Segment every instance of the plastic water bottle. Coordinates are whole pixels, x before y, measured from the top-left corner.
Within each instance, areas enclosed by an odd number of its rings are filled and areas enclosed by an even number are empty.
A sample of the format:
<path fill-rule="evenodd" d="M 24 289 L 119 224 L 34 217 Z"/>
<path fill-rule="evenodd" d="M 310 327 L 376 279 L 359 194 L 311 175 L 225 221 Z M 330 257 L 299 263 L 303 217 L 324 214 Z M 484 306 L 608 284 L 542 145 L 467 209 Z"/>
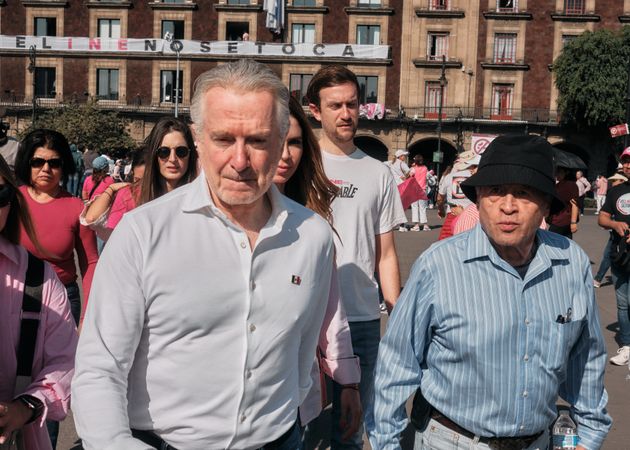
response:
<path fill-rule="evenodd" d="M 554 424 L 552 434 L 552 450 L 573 450 L 577 447 L 579 439 L 577 433 L 577 427 L 575 423 L 571 418 L 567 410 L 561 410 L 559 416 Z"/>

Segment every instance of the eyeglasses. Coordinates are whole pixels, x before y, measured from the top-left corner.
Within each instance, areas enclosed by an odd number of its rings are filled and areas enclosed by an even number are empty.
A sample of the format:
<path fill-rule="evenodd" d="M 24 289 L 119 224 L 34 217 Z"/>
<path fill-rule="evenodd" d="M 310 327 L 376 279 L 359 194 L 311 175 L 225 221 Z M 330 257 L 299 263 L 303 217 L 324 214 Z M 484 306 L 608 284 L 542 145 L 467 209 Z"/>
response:
<path fill-rule="evenodd" d="M 165 160 L 169 158 L 171 154 L 171 150 L 175 150 L 175 154 L 179 159 L 183 159 L 189 156 L 190 152 L 189 148 L 185 146 L 179 146 L 174 149 L 164 146 L 157 149 L 156 152 L 157 157 L 163 160 Z"/>
<path fill-rule="evenodd" d="M 11 185 L 7 184 L 2 184 L 4 185 L 0 185 L 0 208 L 7 206 L 13 199 L 15 195 L 15 189 Z"/>
<path fill-rule="evenodd" d="M 47 162 L 51 169 L 57 169 L 61 168 L 63 164 L 63 160 L 60 158 L 56 158 L 46 159 L 38 157 L 33 157 L 30 161 L 30 167 L 35 168 L 42 168 Z"/>

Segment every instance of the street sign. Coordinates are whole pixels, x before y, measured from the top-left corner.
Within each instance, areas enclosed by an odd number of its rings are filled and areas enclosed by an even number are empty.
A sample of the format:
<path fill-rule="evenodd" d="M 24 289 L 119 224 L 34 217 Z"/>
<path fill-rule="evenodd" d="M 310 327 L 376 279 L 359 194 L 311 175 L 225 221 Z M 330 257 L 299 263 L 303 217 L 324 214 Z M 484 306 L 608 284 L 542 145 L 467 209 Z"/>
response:
<path fill-rule="evenodd" d="M 433 151 L 433 162 L 440 163 L 444 162 L 443 161 L 444 152 L 439 151 L 435 151 L 434 153 Z"/>
<path fill-rule="evenodd" d="M 613 138 L 630 134 L 630 131 L 627 123 L 623 123 L 625 124 L 620 124 L 609 128 L 610 133 Z"/>

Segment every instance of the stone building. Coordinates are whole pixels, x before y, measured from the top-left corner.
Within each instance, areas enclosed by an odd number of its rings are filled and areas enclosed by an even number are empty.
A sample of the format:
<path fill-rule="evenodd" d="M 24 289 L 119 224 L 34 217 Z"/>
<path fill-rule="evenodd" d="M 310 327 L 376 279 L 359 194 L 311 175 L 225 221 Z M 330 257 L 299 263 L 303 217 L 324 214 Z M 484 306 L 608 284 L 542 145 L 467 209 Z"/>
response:
<path fill-rule="evenodd" d="M 556 146 L 575 153 L 600 172 L 614 162 L 602 152 L 593 152 L 589 137 L 570 133 L 559 126 L 556 110 L 557 97 L 551 67 L 566 42 L 586 30 L 615 29 L 630 21 L 630 0 L 285 0 L 284 27 L 279 34 L 267 28 L 263 0 L 0 0 L 0 106 L 8 108 L 13 132 L 28 125 L 34 91 L 40 108 L 72 101 L 97 100 L 99 107 L 117 110 L 130 119 L 130 131 L 137 140 L 144 138 L 159 115 L 173 114 L 176 103 L 180 115 L 187 115 L 195 78 L 205 70 L 235 58 L 251 57 L 269 64 L 301 101 L 312 74 L 325 64 L 344 63 L 357 73 L 361 84 L 361 102 L 367 104 L 356 142 L 370 154 L 383 160 L 400 148 L 420 153 L 442 170 L 460 151 L 484 144 L 486 137 L 507 132 L 542 133 Z M 29 58 L 29 46 L 36 45 L 35 65 Z M 171 49 L 172 41 L 183 43 L 179 55 Z M 171 42 L 163 40 L 168 31 Z"/>

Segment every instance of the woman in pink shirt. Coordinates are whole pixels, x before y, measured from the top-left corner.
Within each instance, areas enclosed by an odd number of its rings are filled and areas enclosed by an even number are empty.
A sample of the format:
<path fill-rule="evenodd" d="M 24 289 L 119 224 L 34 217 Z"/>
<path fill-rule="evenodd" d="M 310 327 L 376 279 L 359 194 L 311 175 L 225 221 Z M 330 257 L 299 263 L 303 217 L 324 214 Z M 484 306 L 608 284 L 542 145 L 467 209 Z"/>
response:
<path fill-rule="evenodd" d="M 33 226 L 29 217 L 25 199 L 19 190 L 8 166 L 4 159 L 0 156 L 0 272 L 5 280 L 0 286 L 0 445 L 16 436 L 14 432 L 21 430 L 24 446 L 27 450 L 48 450 L 52 448 L 45 424 L 45 419 L 60 420 L 65 418 L 70 406 L 70 383 L 74 370 L 74 357 L 78 337 L 67 299 L 66 292 L 51 266 L 44 263 L 41 310 L 38 316 L 39 322 L 36 339 L 30 381 L 24 388 L 17 388 L 16 378 L 17 368 L 17 354 L 21 333 L 22 308 L 25 277 L 29 258 L 25 249 L 19 245 L 20 228 L 38 245 Z"/>
<path fill-rule="evenodd" d="M 16 160 L 15 171 L 18 181 L 23 185 L 19 188 L 26 200 L 37 236 L 45 252 L 37 249 L 26 232 L 22 231 L 19 243 L 37 257 L 50 263 L 66 288 L 73 316 L 78 325 L 81 313 L 81 300 L 77 283 L 78 273 L 73 252 L 76 252 L 82 279 L 84 298 L 88 298 L 93 275 L 98 259 L 95 235 L 93 231 L 79 224 L 79 215 L 83 207 L 83 202 L 63 189 L 67 176 L 75 172 L 75 164 L 67 140 L 61 133 L 52 130 L 38 129 L 27 134 L 20 144 Z"/>
<path fill-rule="evenodd" d="M 133 170 L 135 187 L 125 183 L 115 183 L 107 187 L 99 197 L 95 198 L 82 215 L 82 223 L 95 229 L 102 239 L 107 239 L 124 214 L 136 206 L 150 201 L 196 179 L 198 157 L 190 127 L 180 119 L 172 117 L 164 117 L 158 121 L 144 143 L 144 150 L 141 155 L 137 155 Z"/>
<path fill-rule="evenodd" d="M 362 416 L 358 387 L 360 379 L 360 371 L 358 358 L 354 356 L 349 327 L 344 308 L 340 301 L 335 270 L 333 277 L 330 297 L 320 335 L 317 353 L 319 364 L 314 364 L 312 373 L 313 387 L 299 409 L 299 418 L 303 428 L 320 414 L 325 397 L 324 392 L 325 384 L 320 384 L 320 370 L 344 387 L 340 398 L 343 414 L 341 427 L 345 429 L 344 439 L 351 436 L 358 430 Z M 273 181 L 280 191 L 293 200 L 311 209 L 332 223 L 331 203 L 337 194 L 337 188 L 329 181 L 324 172 L 319 146 L 300 104 L 295 98 L 291 97 L 289 102 L 290 110 L 290 128 L 286 138 L 282 155 Z"/>

